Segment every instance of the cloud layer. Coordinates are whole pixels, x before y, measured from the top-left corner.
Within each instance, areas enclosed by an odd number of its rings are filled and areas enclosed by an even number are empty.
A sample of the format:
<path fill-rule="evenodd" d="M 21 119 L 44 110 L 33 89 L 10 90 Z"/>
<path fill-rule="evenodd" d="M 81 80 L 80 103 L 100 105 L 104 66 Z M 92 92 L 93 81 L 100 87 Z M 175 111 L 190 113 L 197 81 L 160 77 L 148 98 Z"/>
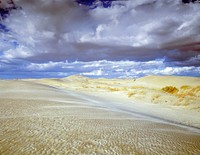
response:
<path fill-rule="evenodd" d="M 78 73 L 90 76 L 95 75 L 120 77 L 125 76 L 129 76 L 128 72 L 130 72 L 130 76 L 141 76 L 149 74 L 161 74 L 192 75 L 199 76 L 198 72 L 200 64 L 200 22 L 200 13 L 199 15 L 200 4 L 184 4 L 179 0 L 143 0 L 115 1 L 110 8 L 99 7 L 92 9 L 87 6 L 77 4 L 74 0 L 36 0 L 16 0 L 15 3 L 23 9 L 13 11 L 11 15 L 2 23 L 10 31 L 0 33 L 0 66 L 1 76 L 6 77 L 12 70 L 17 78 L 18 73 L 21 75 L 30 72 L 32 76 L 36 76 L 35 72 L 39 72 L 44 75 L 54 74 L 58 72 L 64 76 L 73 73 Z M 105 63 L 103 67 L 96 68 L 94 67 L 89 69 L 82 66 L 83 63 L 92 64 Z M 159 63 L 162 59 L 162 67 L 151 69 L 145 66 L 150 62 Z M 119 65 L 118 69 L 122 71 L 121 73 L 116 71 L 110 72 L 106 69 L 112 66 Z M 133 67 L 135 63 L 141 64 L 144 68 Z M 62 68 L 67 64 L 72 65 L 70 69 Z M 150 68 L 154 66 L 149 64 Z M 129 66 L 122 63 L 127 64 L 128 61 Z"/>
<path fill-rule="evenodd" d="M 148 75 L 181 75 L 188 76 L 192 75 L 195 76 L 199 76 L 200 67 L 188 66 L 171 66 L 166 64 L 164 60 L 140 61 L 113 61 L 101 60 L 99 61 L 82 62 L 80 61 L 70 62 L 66 61 L 62 62 L 53 62 L 51 61 L 47 63 L 33 63 L 27 62 L 27 63 L 19 61 L 13 64 L 8 62 L 1 63 L 0 67 L 1 77 L 6 78 L 26 78 L 31 77 L 35 78 L 48 77 L 64 77 L 76 74 L 94 78 L 98 78 L 102 77 L 107 78 L 136 78 Z"/>

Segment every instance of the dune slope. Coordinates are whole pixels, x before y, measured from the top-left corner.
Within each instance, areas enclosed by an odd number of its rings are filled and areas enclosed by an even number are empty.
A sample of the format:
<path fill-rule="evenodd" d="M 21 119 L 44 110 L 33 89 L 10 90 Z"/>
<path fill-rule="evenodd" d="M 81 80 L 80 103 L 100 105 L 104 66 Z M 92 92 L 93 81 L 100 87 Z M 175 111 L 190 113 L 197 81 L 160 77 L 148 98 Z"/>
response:
<path fill-rule="evenodd" d="M 156 117 L 160 117 L 167 120 L 196 127 L 200 127 L 200 78 L 194 77 L 163 76 L 149 76 L 137 79 L 92 79 L 80 76 L 73 76 L 62 79 L 47 79 L 37 80 L 37 82 L 49 85 L 66 90 L 67 89 L 103 98 L 112 101 L 116 103 L 123 103 L 131 108 L 139 109 L 139 111 L 143 113 L 147 113 Z M 175 116 L 179 115 L 179 117 Z"/>
<path fill-rule="evenodd" d="M 0 154 L 4 155 L 39 154 L 43 154 L 47 155 L 54 154 L 135 154 L 166 154 L 170 152 L 172 154 L 181 154 L 185 155 L 192 154 L 200 154 L 200 136 L 199 132 L 195 132 L 186 128 L 158 121 L 149 120 L 141 117 L 137 117 L 128 113 L 114 111 L 100 105 L 103 100 L 98 101 L 99 105 L 96 106 L 97 101 L 84 99 L 83 97 L 78 96 L 79 93 L 74 92 L 74 95 L 70 94 L 73 92 L 68 89 L 69 93 L 57 88 L 42 84 L 38 84 L 31 80 L 27 81 L 19 81 L 1 81 L 0 84 L 0 130 Z"/>

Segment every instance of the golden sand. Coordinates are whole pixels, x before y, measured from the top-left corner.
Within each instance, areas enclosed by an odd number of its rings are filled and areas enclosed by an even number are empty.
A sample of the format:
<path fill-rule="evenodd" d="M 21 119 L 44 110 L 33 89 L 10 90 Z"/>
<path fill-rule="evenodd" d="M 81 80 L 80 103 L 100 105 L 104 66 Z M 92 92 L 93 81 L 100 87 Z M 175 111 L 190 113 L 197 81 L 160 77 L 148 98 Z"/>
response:
<path fill-rule="evenodd" d="M 112 95 L 113 92 L 117 92 L 126 98 L 131 98 L 132 101 L 151 103 L 156 104 L 160 104 L 178 107 L 184 109 L 192 110 L 200 112 L 200 78 L 190 77 L 165 76 L 149 76 L 137 79 L 136 80 L 132 79 L 90 79 L 85 77 L 77 76 L 72 76 L 67 78 L 61 79 L 47 79 L 37 80 L 37 82 L 53 86 L 60 88 L 65 88 L 90 93 L 96 93 L 100 94 L 99 92 L 108 94 L 109 93 Z"/>
<path fill-rule="evenodd" d="M 40 155 L 63 154 L 134 154 L 138 155 L 143 154 L 179 154 L 183 155 L 194 154 L 200 154 L 200 134 L 179 126 L 150 120 L 146 119 L 138 118 L 130 114 L 112 111 L 100 106 L 90 105 L 84 100 L 70 95 L 58 89 L 38 84 L 31 81 L 24 82 L 20 81 L 0 81 L 0 88 L 0 153 L 2 155 L 21 155 L 40 154 Z"/>
<path fill-rule="evenodd" d="M 65 90 L 69 90 L 81 93 L 88 96 L 89 95 L 106 99 L 110 104 L 110 101 L 117 103 L 121 103 L 126 106 L 128 105 L 132 110 L 132 107 L 138 110 L 143 113 L 148 113 L 156 117 L 183 124 L 200 128 L 200 78 L 194 77 L 167 76 L 148 76 L 137 79 L 102 79 L 104 78 L 96 79 L 92 79 L 80 76 L 71 76 L 66 78 L 60 79 L 50 79 L 30 80 L 32 81 Z"/>

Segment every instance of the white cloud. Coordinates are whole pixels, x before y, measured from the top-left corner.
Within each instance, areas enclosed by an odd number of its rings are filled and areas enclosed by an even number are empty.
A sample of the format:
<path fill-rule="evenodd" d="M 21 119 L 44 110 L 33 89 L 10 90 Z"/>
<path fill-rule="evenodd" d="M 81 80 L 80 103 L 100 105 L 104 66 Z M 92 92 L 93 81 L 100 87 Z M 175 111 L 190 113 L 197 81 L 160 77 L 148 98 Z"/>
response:
<path fill-rule="evenodd" d="M 99 70 L 95 70 L 90 72 L 82 73 L 80 73 L 80 75 L 87 76 L 102 77 L 100 76 L 108 76 L 108 73 L 104 73 L 101 68 L 100 70 L 99 68 Z"/>
<path fill-rule="evenodd" d="M 177 75 L 185 73 L 184 72 L 188 73 L 186 72 L 197 71 L 200 69 L 200 67 L 167 67 L 163 70 L 159 71 L 154 71 L 156 75 L 158 72 L 159 74 L 168 75 Z"/>
<path fill-rule="evenodd" d="M 200 35 L 199 31 L 200 23 L 199 4 L 183 5 L 180 0 L 142 0 L 116 1 L 112 3 L 122 5 L 114 5 L 108 9 L 101 7 L 94 9 L 88 9 L 87 7 L 76 4 L 74 0 L 36 0 L 16 0 L 17 4 L 22 7 L 22 10 L 15 10 L 3 23 L 10 32 L 0 32 L 0 64 L 9 70 L 12 68 L 17 71 L 21 71 L 50 72 L 59 72 L 59 75 L 67 75 L 75 73 L 86 74 L 92 76 L 111 76 L 115 77 L 140 76 L 151 74 L 189 74 L 199 76 L 198 70 L 199 68 L 199 45 Z M 166 61 L 161 60 L 165 57 Z"/>
<path fill-rule="evenodd" d="M 79 61 L 73 62 L 53 62 L 37 64 L 33 63 L 27 65 L 25 69 L 26 70 L 33 72 L 41 71 L 44 72 L 59 72 L 59 76 L 65 76 L 73 74 L 78 74 L 91 77 L 102 77 L 113 78 L 111 77 L 118 78 L 139 77 L 147 75 L 153 75 L 151 74 L 158 75 L 190 75 L 194 74 L 194 76 L 197 76 L 200 69 L 200 67 L 174 67 L 166 66 L 164 62 L 164 60 L 158 60 L 142 62 L 140 60 L 139 62 L 133 61 L 112 61 L 100 60 L 102 61 L 80 62 Z"/>
<path fill-rule="evenodd" d="M 14 39 L 19 45 L 28 49 L 31 53 L 28 57 L 41 57 L 40 55 L 51 53 L 56 60 L 60 60 L 60 57 L 70 60 L 81 60 L 86 59 L 81 56 L 80 53 L 88 55 L 88 51 L 92 51 L 92 54 L 97 53 L 95 57 L 91 57 L 94 60 L 106 59 L 111 60 L 117 60 L 117 55 L 120 54 L 123 59 L 133 59 L 135 55 L 138 56 L 137 49 L 133 49 L 129 52 L 132 57 L 123 56 L 123 51 L 126 50 L 127 46 L 140 48 L 149 53 L 147 46 L 156 51 L 151 54 L 158 58 L 163 58 L 159 55 L 157 55 L 159 49 L 173 48 L 171 42 L 175 42 L 176 46 L 180 47 L 185 44 L 194 42 L 200 39 L 199 29 L 200 23 L 198 22 L 200 18 L 199 12 L 200 6 L 195 4 L 187 5 L 182 4 L 179 0 L 175 1 L 169 0 L 145 0 L 127 1 L 123 2 L 119 1 L 113 2 L 113 4 L 122 3 L 124 5 L 113 5 L 111 8 L 107 9 L 100 7 L 89 10 L 86 7 L 77 5 L 73 0 L 64 1 L 66 0 L 47 1 L 41 0 L 36 1 L 28 0 L 16 0 L 17 4 L 22 7 L 22 11 L 13 11 L 12 16 L 5 20 L 4 24 L 11 30 L 9 33 L 3 33 L 0 37 L 9 40 Z M 4 42 L 0 40 L 0 51 L 12 50 L 15 51 L 15 47 L 11 44 L 8 43 L 9 41 Z M 110 47 L 106 50 L 98 50 L 99 46 L 105 46 L 105 45 Z M 115 56 L 116 46 L 120 46 L 121 47 L 120 51 Z M 49 56 L 43 56 L 44 61 L 49 61 L 52 59 L 44 60 Z M 8 53 L 15 55 L 13 51 Z M 84 49 L 79 47 L 84 45 Z M 106 57 L 102 57 L 102 55 L 106 55 Z"/>
<path fill-rule="evenodd" d="M 26 58 L 32 56 L 33 53 L 31 52 L 29 48 L 23 46 L 19 46 L 15 49 L 10 49 L 4 52 L 2 56 L 3 59 L 7 59 L 22 58 Z"/>
<path fill-rule="evenodd" d="M 8 61 L 10 62 L 0 62 L 0 69 L 2 72 L 0 77 L 4 77 L 4 74 L 7 74 L 7 77 L 10 73 L 12 76 L 10 77 L 29 77 L 31 72 L 31 77 L 65 77 L 70 75 L 77 74 L 96 78 L 100 77 L 111 78 L 136 78 L 148 75 L 172 75 L 199 76 L 200 67 L 188 66 L 190 67 L 180 67 L 174 66 L 176 67 L 168 66 L 163 60 L 145 61 L 114 61 L 100 60 L 102 61 L 97 61 L 83 62 L 79 61 L 71 62 L 66 61 L 60 62 L 52 62 L 52 61 L 45 63 L 30 63 L 28 62 L 24 63 L 20 61 L 16 62 Z M 20 64 L 23 63 L 23 65 Z"/>

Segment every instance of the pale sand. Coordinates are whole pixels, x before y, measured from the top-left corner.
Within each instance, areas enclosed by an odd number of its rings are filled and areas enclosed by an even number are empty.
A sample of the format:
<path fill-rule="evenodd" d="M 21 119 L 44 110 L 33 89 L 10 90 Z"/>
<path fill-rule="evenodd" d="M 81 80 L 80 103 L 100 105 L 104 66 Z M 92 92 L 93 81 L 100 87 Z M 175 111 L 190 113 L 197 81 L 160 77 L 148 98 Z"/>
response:
<path fill-rule="evenodd" d="M 116 109 L 120 109 L 134 111 L 145 114 L 164 119 L 169 121 L 187 125 L 196 127 L 200 129 L 200 78 L 190 77 L 164 76 L 149 76 L 137 79 L 92 79 L 80 76 L 72 76 L 67 78 L 59 79 L 49 79 L 31 80 L 33 81 L 44 84 L 63 89 L 64 90 L 69 90 L 81 93 L 88 98 L 93 97 L 97 97 L 103 99 L 109 103 L 104 106 L 108 107 L 109 106 Z"/>
<path fill-rule="evenodd" d="M 160 154 L 179 154 L 183 155 L 196 154 L 200 154 L 200 132 L 198 129 L 194 131 L 190 129 L 152 119 L 150 117 L 142 116 L 127 111 L 116 107 L 115 103 L 104 103 L 101 98 L 85 96 L 83 94 L 71 91 L 65 87 L 66 92 L 62 90 L 43 85 L 38 84 L 31 80 L 25 82 L 19 81 L 0 81 L 0 154 L 5 155 L 52 154 L 138 154 L 136 155 L 144 154 L 151 155 Z"/>

